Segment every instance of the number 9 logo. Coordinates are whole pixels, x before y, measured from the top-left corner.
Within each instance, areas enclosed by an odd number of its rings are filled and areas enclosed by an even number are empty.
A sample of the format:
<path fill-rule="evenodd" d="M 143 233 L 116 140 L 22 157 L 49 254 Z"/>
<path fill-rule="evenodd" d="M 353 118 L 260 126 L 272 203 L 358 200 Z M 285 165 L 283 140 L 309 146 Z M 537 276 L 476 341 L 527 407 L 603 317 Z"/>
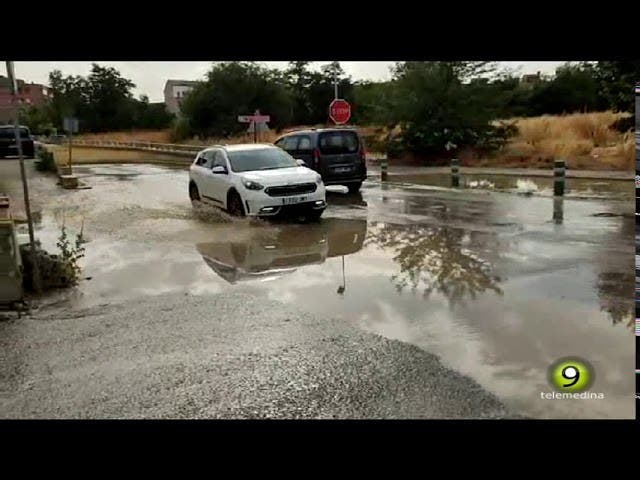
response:
<path fill-rule="evenodd" d="M 594 370 L 590 363 L 583 359 L 576 357 L 567 357 L 556 361 L 548 368 L 548 376 L 549 382 L 556 390 L 561 392 L 576 393 L 584 391 L 591 387 L 595 377 Z"/>

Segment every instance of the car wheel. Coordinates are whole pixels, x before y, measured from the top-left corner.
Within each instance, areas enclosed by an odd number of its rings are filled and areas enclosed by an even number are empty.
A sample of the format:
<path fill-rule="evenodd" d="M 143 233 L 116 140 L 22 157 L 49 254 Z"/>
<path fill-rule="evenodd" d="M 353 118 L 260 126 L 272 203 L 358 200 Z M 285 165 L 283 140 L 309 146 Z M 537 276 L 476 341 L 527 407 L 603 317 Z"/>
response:
<path fill-rule="evenodd" d="M 347 185 L 349 193 L 352 194 L 359 192 L 360 189 L 362 185 L 362 182 L 359 182 L 350 184 Z"/>
<path fill-rule="evenodd" d="M 241 217 L 245 216 L 245 212 L 240 195 L 236 192 L 232 192 L 229 197 L 227 208 L 228 212 L 232 215 Z"/>
<path fill-rule="evenodd" d="M 190 183 L 189 188 L 189 196 L 192 202 L 193 201 L 200 201 L 200 197 L 198 189 L 195 183 Z"/>

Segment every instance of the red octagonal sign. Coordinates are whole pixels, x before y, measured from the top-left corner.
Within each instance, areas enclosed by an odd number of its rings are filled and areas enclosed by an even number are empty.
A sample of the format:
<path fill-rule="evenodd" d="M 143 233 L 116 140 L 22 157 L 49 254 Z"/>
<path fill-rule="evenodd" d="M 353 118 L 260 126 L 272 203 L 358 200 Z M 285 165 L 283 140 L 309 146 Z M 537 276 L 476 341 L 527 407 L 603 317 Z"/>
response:
<path fill-rule="evenodd" d="M 332 120 L 337 124 L 344 124 L 348 122 L 350 118 L 351 114 L 351 108 L 350 104 L 346 101 L 341 99 L 336 99 L 331 102 L 329 109 L 329 115 Z"/>

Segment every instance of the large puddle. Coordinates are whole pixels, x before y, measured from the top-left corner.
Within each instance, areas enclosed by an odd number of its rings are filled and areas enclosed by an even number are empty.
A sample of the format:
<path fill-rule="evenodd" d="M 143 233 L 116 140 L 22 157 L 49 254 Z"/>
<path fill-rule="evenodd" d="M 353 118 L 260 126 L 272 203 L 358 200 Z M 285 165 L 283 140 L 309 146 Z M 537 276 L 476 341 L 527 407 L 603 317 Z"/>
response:
<path fill-rule="evenodd" d="M 141 295 L 161 295 L 172 291 L 206 295 L 233 288 L 294 304 L 309 311 L 338 317 L 371 332 L 410 343 L 440 356 L 444 364 L 473 378 L 520 414 L 543 418 L 635 418 L 634 381 L 633 297 L 634 219 L 631 196 L 626 197 L 626 182 L 603 182 L 612 186 L 581 180 L 582 191 L 601 192 L 589 200 L 569 197 L 559 202 L 541 195 L 519 195 L 509 190 L 523 179 L 507 178 L 505 186 L 452 191 L 444 185 L 405 185 L 394 176 L 394 184 L 366 183 L 360 196 L 334 192 L 328 196 L 329 207 L 321 222 L 314 224 L 249 221 L 219 221 L 193 209 L 186 195 L 186 172 L 146 166 L 86 167 L 81 173 L 93 189 L 60 194 L 55 203 L 44 207 L 38 233 L 46 247 L 53 248 L 62 220 L 73 231 L 83 225 L 87 239 L 84 276 L 91 277 L 72 292 L 61 292 L 47 299 L 81 307 L 136 299 Z M 605 393 L 602 400 L 542 400 L 541 393 L 553 391 L 546 381 L 546 369 L 555 359 L 570 355 L 583 356 L 595 366 L 596 378 L 592 391 Z M 547 179 L 527 179 L 544 192 Z M 571 180 L 571 193 L 578 192 L 578 181 Z"/>

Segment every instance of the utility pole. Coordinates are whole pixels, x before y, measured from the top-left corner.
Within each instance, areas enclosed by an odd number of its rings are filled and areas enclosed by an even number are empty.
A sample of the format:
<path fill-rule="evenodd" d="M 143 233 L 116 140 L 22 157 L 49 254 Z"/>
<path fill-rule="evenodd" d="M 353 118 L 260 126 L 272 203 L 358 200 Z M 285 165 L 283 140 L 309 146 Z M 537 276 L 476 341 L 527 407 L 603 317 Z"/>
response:
<path fill-rule="evenodd" d="M 338 99 L 338 84 L 337 73 L 338 72 L 334 71 L 334 99 Z"/>
<path fill-rule="evenodd" d="M 257 143 L 258 139 L 258 122 L 254 120 L 253 124 L 254 128 L 254 143 Z M 256 109 L 254 113 L 254 116 L 256 116 L 260 115 L 260 113 L 258 109 Z"/>
<path fill-rule="evenodd" d="M 34 288 L 37 293 L 41 293 L 40 275 L 37 257 L 32 217 L 31 212 L 27 178 L 25 170 L 20 130 L 18 121 L 19 101 L 19 94 L 17 86 L 17 82 L 14 71 L 14 66 L 12 61 L 6 61 L 6 68 L 11 87 L 14 103 L 16 106 L 14 118 L 14 132 L 17 149 L 22 180 L 25 208 L 27 219 L 33 268 L 33 282 Z"/>

